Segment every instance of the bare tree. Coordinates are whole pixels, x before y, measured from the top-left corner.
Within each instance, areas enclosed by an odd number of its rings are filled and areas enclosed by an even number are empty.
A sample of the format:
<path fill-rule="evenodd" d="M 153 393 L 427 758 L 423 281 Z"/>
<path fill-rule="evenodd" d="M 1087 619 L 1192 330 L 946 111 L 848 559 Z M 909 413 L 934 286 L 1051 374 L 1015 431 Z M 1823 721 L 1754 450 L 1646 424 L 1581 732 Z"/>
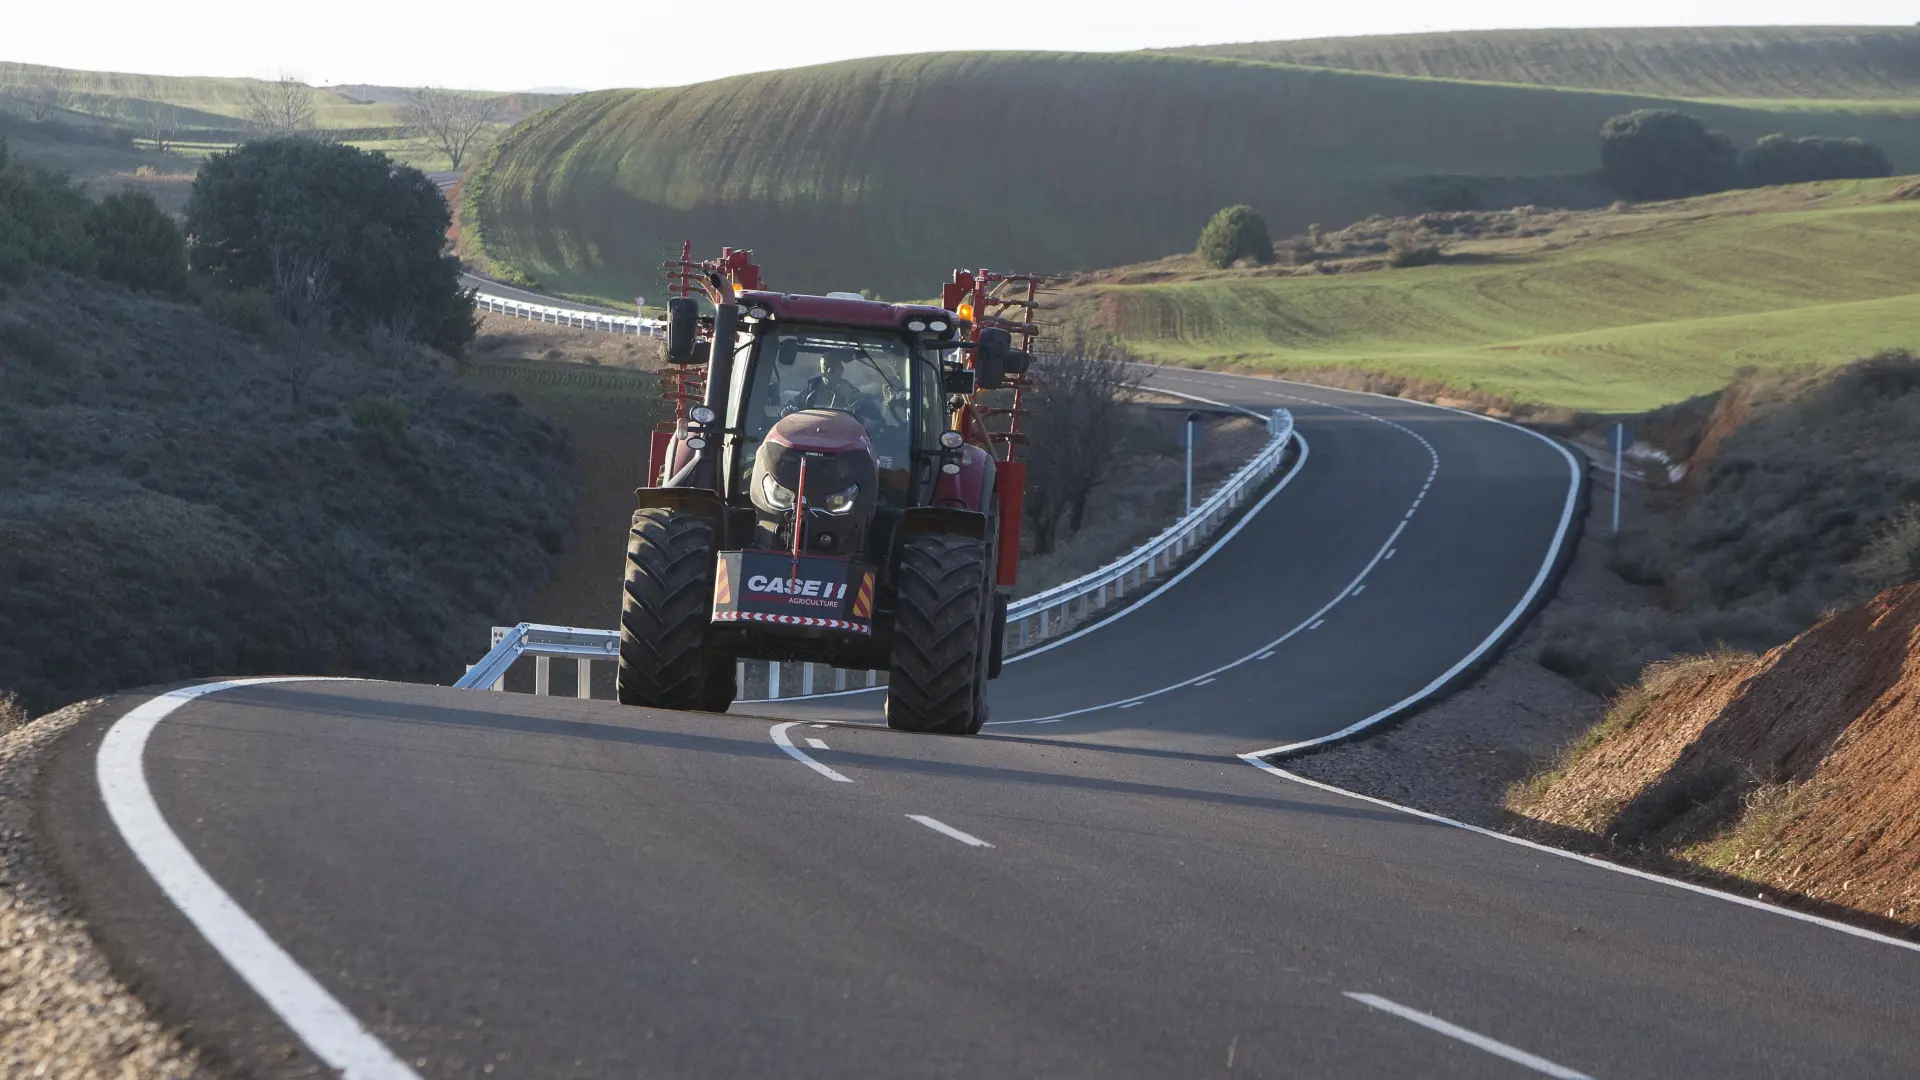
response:
<path fill-rule="evenodd" d="M 270 82 L 251 80 L 244 84 L 244 120 L 255 134 L 270 136 L 296 135 L 311 132 L 316 126 L 315 115 L 314 88 L 283 72 L 278 79 Z"/>
<path fill-rule="evenodd" d="M 414 131 L 416 139 L 427 150 L 441 154 L 449 159 L 451 169 L 459 171 L 473 152 L 484 146 L 503 115 L 503 102 L 498 96 L 463 94 L 438 88 L 425 87 L 407 92 L 407 103 L 401 107 L 402 118 Z"/>
<path fill-rule="evenodd" d="M 1037 357 L 1032 370 L 1033 387 L 1024 397 L 1034 419 L 1023 427 L 1031 441 L 1024 457 L 1028 463 L 1025 512 L 1033 528 L 1036 554 L 1045 554 L 1054 550 L 1062 523 L 1076 533 L 1084 524 L 1088 498 L 1105 481 L 1119 447 L 1125 408 L 1137 398 L 1143 369 L 1123 348 L 1081 329 L 1076 329 L 1058 355 Z"/>
<path fill-rule="evenodd" d="M 338 284 L 332 273 L 333 260 L 327 254 L 275 244 L 269 252 L 272 308 L 285 326 L 280 342 L 291 405 L 298 408 L 305 389 L 324 364 L 326 336 L 337 321 Z"/>
<path fill-rule="evenodd" d="M 178 106 L 169 103 L 151 102 L 142 119 L 142 129 L 156 152 L 167 153 L 180 127 L 181 111 Z"/>
<path fill-rule="evenodd" d="M 21 66 L 16 80 L 6 87 L 7 95 L 20 103 L 27 116 L 35 123 L 46 121 L 56 113 L 71 107 L 76 96 L 74 91 L 75 73 L 66 69 L 32 66 Z"/>

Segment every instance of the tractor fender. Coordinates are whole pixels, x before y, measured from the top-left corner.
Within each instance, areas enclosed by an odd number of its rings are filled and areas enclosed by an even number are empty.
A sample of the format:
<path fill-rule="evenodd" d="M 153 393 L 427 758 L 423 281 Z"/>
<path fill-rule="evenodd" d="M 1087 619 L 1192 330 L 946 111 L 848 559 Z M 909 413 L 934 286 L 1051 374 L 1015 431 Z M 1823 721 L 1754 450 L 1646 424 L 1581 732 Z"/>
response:
<path fill-rule="evenodd" d="M 987 450 L 972 444 L 964 444 L 950 457 L 946 457 L 942 464 L 958 463 L 958 472 L 950 474 L 942 470 L 937 479 L 933 501 L 935 507 L 961 508 L 984 514 L 991 505 L 995 484 L 996 461 Z"/>
<path fill-rule="evenodd" d="M 644 487 L 636 490 L 636 509 L 668 509 L 694 513 L 713 521 L 716 536 L 724 536 L 725 503 L 717 492 L 703 488 L 686 488 Z"/>
<path fill-rule="evenodd" d="M 902 514 L 896 537 L 919 533 L 947 533 L 984 541 L 989 539 L 987 515 L 980 512 L 945 506 L 909 507 Z"/>

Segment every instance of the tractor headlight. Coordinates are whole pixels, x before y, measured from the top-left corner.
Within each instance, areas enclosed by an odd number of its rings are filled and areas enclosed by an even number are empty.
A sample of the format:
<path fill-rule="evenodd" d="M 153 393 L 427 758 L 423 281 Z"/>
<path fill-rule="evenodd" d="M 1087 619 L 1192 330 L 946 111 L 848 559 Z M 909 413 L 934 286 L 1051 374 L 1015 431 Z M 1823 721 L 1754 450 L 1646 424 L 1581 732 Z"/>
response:
<path fill-rule="evenodd" d="M 823 501 L 823 507 L 829 514 L 842 515 L 849 513 L 854 507 L 859 491 L 859 486 L 854 484 L 841 491 L 828 496 Z"/>
<path fill-rule="evenodd" d="M 770 472 L 762 478 L 762 497 L 768 505 L 779 510 L 790 510 L 795 504 L 795 493 L 778 482 Z"/>

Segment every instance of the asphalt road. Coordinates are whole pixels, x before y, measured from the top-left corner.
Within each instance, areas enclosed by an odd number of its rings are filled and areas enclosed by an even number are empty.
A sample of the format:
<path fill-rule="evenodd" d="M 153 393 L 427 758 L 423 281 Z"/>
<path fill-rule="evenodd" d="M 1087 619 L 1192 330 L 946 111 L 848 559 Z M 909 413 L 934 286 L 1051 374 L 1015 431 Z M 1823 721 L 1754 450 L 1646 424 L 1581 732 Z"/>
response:
<path fill-rule="evenodd" d="M 908 736 L 873 726 L 874 695 L 747 705 L 726 716 L 658 713 L 595 702 L 340 680 L 242 686 L 195 699 L 117 700 L 64 740 L 38 791 L 41 826 L 85 916 L 145 997 L 210 1051 L 260 1075 L 323 1075 L 317 1052 L 355 1076 L 1020 1077 L 1914 1076 L 1920 1069 L 1920 954 L 1898 946 L 1505 842 L 1288 780 L 1236 755 L 1336 732 L 1439 689 L 1525 609 L 1563 532 L 1575 474 L 1560 448 L 1520 430 L 1407 402 L 1197 373 L 1167 372 L 1165 388 L 1295 413 L 1308 451 L 1299 471 L 1211 557 L 1145 604 L 1083 636 L 1010 665 L 991 695 L 996 723 L 979 739 Z"/>

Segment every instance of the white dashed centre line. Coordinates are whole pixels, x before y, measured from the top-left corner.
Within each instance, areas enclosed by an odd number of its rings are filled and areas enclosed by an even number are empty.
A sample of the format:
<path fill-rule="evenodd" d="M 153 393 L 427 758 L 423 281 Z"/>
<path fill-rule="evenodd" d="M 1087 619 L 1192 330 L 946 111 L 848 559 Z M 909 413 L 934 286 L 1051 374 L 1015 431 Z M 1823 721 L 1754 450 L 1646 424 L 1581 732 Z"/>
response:
<path fill-rule="evenodd" d="M 824 751 L 829 749 L 828 744 L 816 737 L 808 737 L 806 741 L 811 748 Z"/>
<path fill-rule="evenodd" d="M 1355 587 L 1350 595 L 1356 596 L 1365 591 L 1366 585 L 1363 583 Z"/>
<path fill-rule="evenodd" d="M 1270 658 L 1274 656 L 1277 650 L 1269 650 L 1261 654 L 1258 658 L 1262 660 Z"/>
<path fill-rule="evenodd" d="M 1140 701 L 1131 701 L 1118 706 L 1119 709 L 1126 709 L 1136 707 L 1143 703 Z"/>
<path fill-rule="evenodd" d="M 831 725 L 825 724 L 816 723 L 811 725 L 812 728 L 817 729 L 826 729 Z"/>
<path fill-rule="evenodd" d="M 1390 549 L 1385 556 L 1386 559 L 1392 559 L 1397 552 L 1397 548 L 1395 549 Z"/>
<path fill-rule="evenodd" d="M 908 814 L 908 818 L 921 824 L 932 830 L 959 841 L 969 846 L 991 848 L 992 844 L 955 828 L 929 816 Z"/>
<path fill-rule="evenodd" d="M 1560 1080 L 1592 1080 L 1587 1075 L 1433 1016 L 1372 994 L 1345 992 L 1344 996 L 1373 1008 L 1401 1018 L 1509 1061 Z"/>
<path fill-rule="evenodd" d="M 1193 683 L 1194 686 L 1203 686 L 1217 681 L 1215 677 L 1206 677 Z"/>
<path fill-rule="evenodd" d="M 1311 624 L 1308 629 L 1316 629 L 1325 624 L 1325 618 L 1318 620 Z"/>

